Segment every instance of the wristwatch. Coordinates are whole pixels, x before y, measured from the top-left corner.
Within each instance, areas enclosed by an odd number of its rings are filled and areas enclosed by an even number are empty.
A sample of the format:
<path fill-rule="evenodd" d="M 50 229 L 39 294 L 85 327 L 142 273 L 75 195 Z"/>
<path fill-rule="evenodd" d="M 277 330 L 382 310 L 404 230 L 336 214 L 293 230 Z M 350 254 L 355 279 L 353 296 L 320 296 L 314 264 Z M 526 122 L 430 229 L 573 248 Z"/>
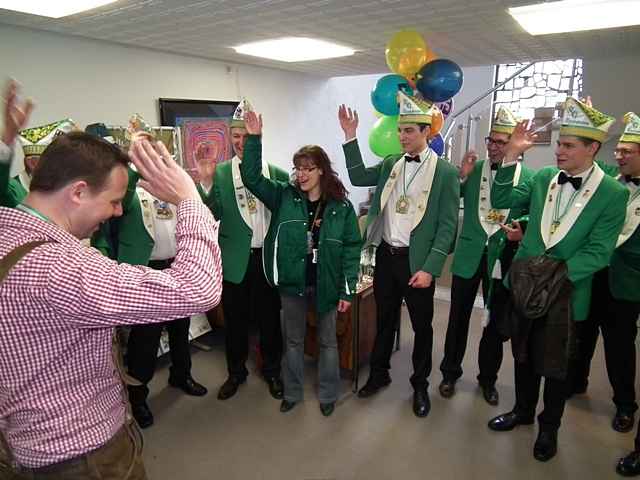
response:
<path fill-rule="evenodd" d="M 13 152 L 12 148 L 5 144 L 4 142 L 0 141 L 0 163 L 10 163 L 12 158 Z"/>

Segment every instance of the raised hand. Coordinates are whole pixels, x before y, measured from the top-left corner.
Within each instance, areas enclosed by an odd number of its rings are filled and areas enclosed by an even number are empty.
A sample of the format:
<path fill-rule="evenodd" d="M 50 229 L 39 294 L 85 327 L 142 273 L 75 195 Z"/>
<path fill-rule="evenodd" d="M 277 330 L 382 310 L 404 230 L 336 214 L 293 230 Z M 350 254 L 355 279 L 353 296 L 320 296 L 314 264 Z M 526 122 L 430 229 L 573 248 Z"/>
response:
<path fill-rule="evenodd" d="M 7 84 L 4 95 L 4 101 L 5 105 L 4 112 L 4 129 L 0 138 L 8 146 L 12 145 L 19 131 L 25 128 L 27 124 L 34 105 L 29 98 L 22 104 L 19 103 L 17 98 L 19 89 L 18 83 L 14 80 L 10 79 Z"/>
<path fill-rule="evenodd" d="M 414 288 L 426 288 L 430 287 L 433 281 L 433 277 L 430 273 L 422 271 L 418 271 L 409 279 L 408 285 Z"/>
<path fill-rule="evenodd" d="M 478 160 L 478 156 L 476 152 L 470 149 L 464 156 L 461 163 L 460 168 L 459 175 L 461 179 L 464 179 L 470 175 L 474 168 L 477 160 Z"/>
<path fill-rule="evenodd" d="M 217 164 L 215 160 L 215 145 L 211 142 L 203 142 L 197 145 L 195 153 L 195 168 L 197 176 L 197 181 L 201 182 L 205 187 L 210 188 L 213 183 Z"/>
<path fill-rule="evenodd" d="M 518 123 L 514 130 L 506 147 L 505 152 L 505 163 L 509 163 L 515 160 L 527 150 L 533 146 L 538 134 L 534 134 L 535 128 L 529 120 L 525 120 Z"/>
<path fill-rule="evenodd" d="M 499 226 L 505 231 L 508 240 L 514 242 L 520 242 L 524 236 L 523 231 L 518 221 L 513 221 L 511 225 L 503 224 Z"/>
<path fill-rule="evenodd" d="M 162 142 L 158 141 L 154 145 L 144 136 L 138 136 L 130 146 L 129 155 L 138 172 L 144 178 L 137 183 L 158 199 L 177 205 L 183 200 L 189 199 L 200 200 L 200 196 L 193 181 L 186 171 L 181 168 L 173 159 Z"/>
<path fill-rule="evenodd" d="M 257 114 L 253 111 L 245 112 L 245 119 L 244 117 L 246 131 L 250 135 L 262 135 L 262 129 L 263 125 L 262 116 Z"/>
<path fill-rule="evenodd" d="M 341 127 L 345 135 L 345 141 L 356 137 L 356 133 L 359 122 L 359 119 L 357 111 L 350 108 L 343 104 L 339 106 L 338 117 Z"/>

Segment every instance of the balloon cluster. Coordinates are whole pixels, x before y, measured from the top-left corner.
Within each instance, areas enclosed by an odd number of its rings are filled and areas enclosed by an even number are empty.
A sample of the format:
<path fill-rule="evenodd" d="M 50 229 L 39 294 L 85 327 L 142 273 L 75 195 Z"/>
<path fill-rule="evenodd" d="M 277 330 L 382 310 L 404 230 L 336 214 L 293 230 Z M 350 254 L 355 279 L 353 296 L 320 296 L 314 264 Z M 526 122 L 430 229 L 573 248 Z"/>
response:
<path fill-rule="evenodd" d="M 431 148 L 440 156 L 444 150 L 444 142 L 440 132 L 446 118 L 453 110 L 453 97 L 462 89 L 463 73 L 460 67 L 451 60 L 437 58 L 420 34 L 414 31 L 402 31 L 395 34 L 387 45 L 385 52 L 386 62 L 393 74 L 386 75 L 379 79 L 375 88 L 371 93 L 371 101 L 379 117 L 370 132 L 369 145 L 374 154 L 381 157 L 402 152 L 397 132 L 399 108 L 397 98 L 398 90 L 414 96 L 417 90 L 422 97 L 436 104 L 440 112 L 433 117 L 429 142 Z"/>

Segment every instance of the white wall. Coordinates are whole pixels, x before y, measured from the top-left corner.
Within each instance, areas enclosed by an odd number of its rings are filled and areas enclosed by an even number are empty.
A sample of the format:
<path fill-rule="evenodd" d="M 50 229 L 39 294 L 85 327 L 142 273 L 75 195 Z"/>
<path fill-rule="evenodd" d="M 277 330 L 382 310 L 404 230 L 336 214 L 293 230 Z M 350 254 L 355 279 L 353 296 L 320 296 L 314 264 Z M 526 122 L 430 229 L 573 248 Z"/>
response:
<path fill-rule="evenodd" d="M 0 25 L 0 82 L 10 75 L 21 82 L 24 94 L 34 98 L 36 107 L 30 123 L 35 126 L 70 116 L 82 126 L 96 122 L 125 125 L 132 113 L 139 113 L 152 124 L 159 124 L 158 97 L 221 100 L 236 100 L 245 95 L 265 116 L 265 158 L 287 169 L 291 168 L 292 153 L 304 143 L 326 144 L 328 140 L 337 141 L 334 137 L 328 138 L 323 125 L 314 113 L 320 108 L 325 109 L 324 93 L 329 79 L 301 74 L 243 65 L 229 65 L 208 60 L 126 47 L 108 43 Z"/>

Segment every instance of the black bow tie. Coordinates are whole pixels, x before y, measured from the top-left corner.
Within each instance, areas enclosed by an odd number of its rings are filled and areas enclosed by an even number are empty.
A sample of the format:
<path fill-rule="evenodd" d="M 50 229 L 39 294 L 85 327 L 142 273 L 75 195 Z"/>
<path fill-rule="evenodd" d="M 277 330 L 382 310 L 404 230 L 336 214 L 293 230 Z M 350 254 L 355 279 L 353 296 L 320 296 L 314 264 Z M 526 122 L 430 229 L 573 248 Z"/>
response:
<path fill-rule="evenodd" d="M 421 160 L 420 156 L 418 155 L 415 156 L 405 155 L 405 157 L 404 157 L 406 162 L 418 162 L 418 164 Z"/>
<path fill-rule="evenodd" d="M 632 183 L 637 186 L 639 186 L 640 184 L 640 177 L 633 177 L 630 175 L 625 175 L 625 182 L 628 183 Z"/>
<path fill-rule="evenodd" d="M 568 182 L 572 185 L 575 190 L 577 190 L 581 187 L 582 183 L 582 178 L 580 177 L 571 177 L 567 175 L 564 171 L 561 171 L 558 178 L 558 185 L 562 185 Z"/>
<path fill-rule="evenodd" d="M 500 166 L 496 163 L 491 163 L 490 167 L 492 171 L 497 171 L 499 167 Z"/>

